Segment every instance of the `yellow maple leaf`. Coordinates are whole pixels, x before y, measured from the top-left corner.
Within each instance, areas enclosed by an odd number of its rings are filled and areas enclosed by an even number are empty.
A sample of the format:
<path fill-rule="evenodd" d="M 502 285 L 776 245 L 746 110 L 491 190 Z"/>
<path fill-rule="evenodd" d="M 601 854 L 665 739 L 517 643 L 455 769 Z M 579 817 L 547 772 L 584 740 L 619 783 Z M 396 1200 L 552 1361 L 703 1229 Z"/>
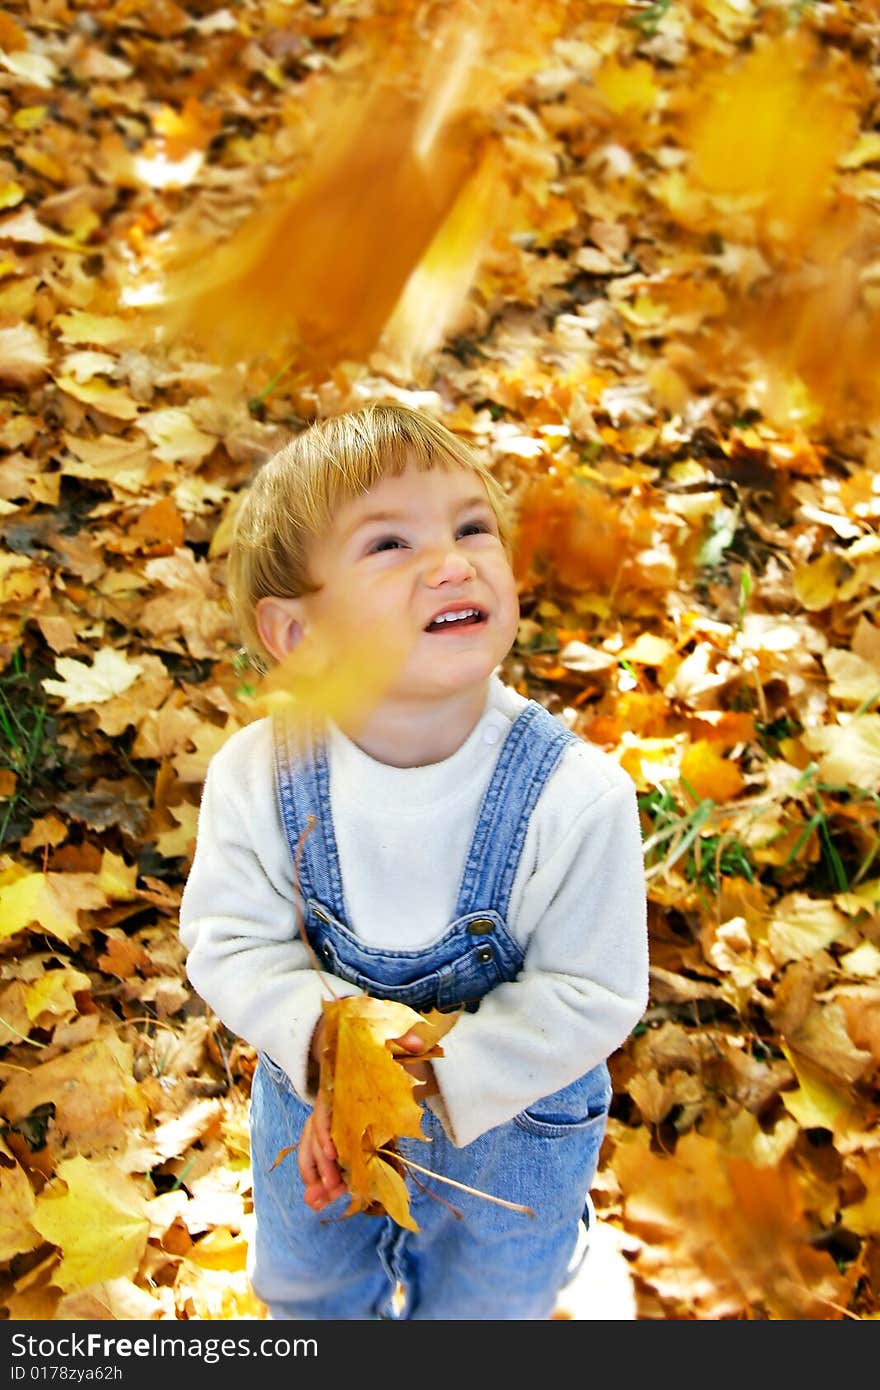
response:
<path fill-rule="evenodd" d="M 880 694 L 880 664 L 868 660 L 846 649 L 832 648 L 821 658 L 831 681 L 829 689 L 832 696 L 845 703 L 868 707 Z"/>
<path fill-rule="evenodd" d="M 830 606 L 837 599 L 840 579 L 843 572 L 844 564 L 842 557 L 834 551 L 829 550 L 813 561 L 795 571 L 792 580 L 793 591 L 799 602 L 810 611 L 819 611 Z"/>
<path fill-rule="evenodd" d="M 774 958 L 779 963 L 800 959 L 809 960 L 839 939 L 847 929 L 846 917 L 828 899 L 812 898 L 803 892 L 790 892 L 777 901 L 767 926 L 767 940 Z"/>
<path fill-rule="evenodd" d="M 12 1072 L 0 1095 L 0 1114 L 7 1120 L 15 1121 L 50 1103 L 55 1109 L 47 1140 L 53 1153 L 87 1152 L 93 1154 L 119 1150 L 132 1127 L 142 1126 L 148 1110 L 147 1102 L 133 1073 L 133 1049 L 108 1026 L 99 1036 L 84 1045 L 72 1047 L 29 1071 L 19 1070 Z"/>
<path fill-rule="evenodd" d="M 396 1058 L 431 1059 L 444 1055 L 439 1040 L 454 1025 L 460 1013 L 445 1014 L 433 1009 L 421 1014 L 405 1005 L 364 995 L 323 1002 L 325 1030 L 318 1089 L 326 1097 L 331 1116 L 331 1134 L 350 1200 L 346 1217 L 361 1212 L 389 1216 L 403 1227 L 417 1232 L 419 1228 L 411 1213 L 403 1169 L 408 1166 L 458 1187 L 462 1185 L 402 1158 L 394 1150 L 399 1137 L 425 1138 L 421 1126 L 421 1111 L 413 1096 L 414 1080 Z M 425 1045 L 419 1054 L 410 1053 L 393 1042 L 407 1033 L 416 1033 Z M 471 1193 L 534 1216 L 531 1210 L 467 1187 Z M 273 1167 L 296 1150 L 296 1144 L 281 1149 Z"/>
<path fill-rule="evenodd" d="M 128 902 L 134 900 L 137 896 L 136 884 L 138 872 L 137 862 L 128 867 L 121 856 L 115 855 L 112 851 L 105 849 L 102 854 L 101 864 L 97 879 L 97 886 L 111 902 Z"/>
<path fill-rule="evenodd" d="M 79 1155 L 58 1165 L 55 1177 L 37 1198 L 32 1222 L 42 1236 L 60 1248 L 62 1258 L 52 1280 L 64 1290 L 84 1288 L 95 1283 L 132 1274 L 137 1268 L 146 1246 L 150 1225 L 145 1202 L 136 1184 L 122 1173 L 112 1161 L 89 1160 Z"/>
<path fill-rule="evenodd" d="M 452 1026 L 458 1015 L 444 1015 L 434 1011 L 426 1016 L 400 1003 L 361 995 L 323 1003 L 326 1033 L 320 1085 L 331 1100 L 331 1133 L 337 1152 L 337 1160 L 349 1189 L 350 1203 L 347 1214 L 380 1208 L 406 1229 L 419 1230 L 409 1210 L 409 1199 L 403 1179 L 392 1155 L 395 1140 L 400 1137 L 423 1138 L 421 1108 L 413 1097 L 414 1080 L 397 1060 L 388 1044 L 416 1027 L 427 1043 L 422 1056 L 442 1056 L 437 1040 Z"/>
<path fill-rule="evenodd" d="M 865 1190 L 865 1195 L 861 1200 L 845 1205 L 842 1209 L 843 1223 L 846 1228 L 860 1235 L 880 1235 L 880 1155 L 872 1152 L 856 1157 L 855 1164 L 856 1170 Z"/>
<path fill-rule="evenodd" d="M 792 1164 L 784 1161 L 756 1164 L 732 1154 L 721 1141 L 694 1132 L 679 1136 L 674 1159 L 649 1151 L 650 1135 L 615 1128 L 614 1172 L 622 1190 L 628 1229 L 645 1240 L 635 1270 L 649 1280 L 673 1268 L 676 1299 L 702 1317 L 733 1318 L 755 1304 L 773 1319 L 826 1316 L 828 1300 L 845 1307 L 855 1275 L 839 1273 L 829 1255 L 811 1248 L 803 1200 Z"/>
<path fill-rule="evenodd" d="M 47 875 L 42 873 L 24 873 L 0 882 L 0 939 L 11 936 L 33 924 L 68 944 L 80 934 L 76 906 L 65 902 L 55 890 Z"/>
<path fill-rule="evenodd" d="M 198 817 L 198 808 L 185 802 L 178 806 L 166 808 L 177 824 L 173 829 L 161 832 L 156 838 L 156 846 L 159 853 L 165 858 L 188 857 L 194 843 Z"/>
<path fill-rule="evenodd" d="M 200 429 L 186 408 L 179 406 L 170 406 L 143 413 L 138 421 L 138 426 L 150 439 L 154 455 L 165 462 L 189 464 L 196 467 L 214 450 L 218 438 Z"/>
<path fill-rule="evenodd" d="M 88 991 L 91 985 L 90 977 L 76 969 L 66 968 L 47 971 L 25 990 L 24 1004 L 31 1021 L 42 1028 L 50 1028 L 59 1023 L 75 1016 L 78 1011 L 74 996 L 76 992 Z"/>

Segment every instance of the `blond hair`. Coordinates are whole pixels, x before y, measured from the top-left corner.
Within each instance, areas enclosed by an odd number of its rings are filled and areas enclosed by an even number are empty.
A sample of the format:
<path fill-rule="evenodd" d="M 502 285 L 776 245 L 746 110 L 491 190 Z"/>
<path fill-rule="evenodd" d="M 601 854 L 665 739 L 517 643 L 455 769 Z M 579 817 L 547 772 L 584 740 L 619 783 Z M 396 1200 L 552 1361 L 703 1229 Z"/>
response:
<path fill-rule="evenodd" d="M 426 412 L 395 403 L 371 402 L 363 408 L 318 420 L 290 440 L 257 471 L 237 513 L 228 561 L 228 588 L 234 616 L 248 654 L 264 667 L 273 661 L 260 639 L 256 621 L 256 605 L 264 597 L 297 598 L 316 591 L 308 566 L 311 543 L 329 530 L 335 510 L 357 495 L 368 492 L 384 477 L 400 475 L 409 464 L 422 471 L 459 465 L 475 473 L 485 485 L 505 549 L 511 554 L 512 524 L 509 498 L 498 481 L 465 442 Z"/>

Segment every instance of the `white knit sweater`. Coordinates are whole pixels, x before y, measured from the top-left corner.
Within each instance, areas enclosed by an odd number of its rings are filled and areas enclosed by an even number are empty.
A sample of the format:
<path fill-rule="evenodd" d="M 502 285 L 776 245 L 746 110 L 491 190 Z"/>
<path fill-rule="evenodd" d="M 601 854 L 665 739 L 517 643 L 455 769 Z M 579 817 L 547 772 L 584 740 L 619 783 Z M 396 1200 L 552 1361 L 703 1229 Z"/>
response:
<path fill-rule="evenodd" d="M 534 807 L 511 895 L 506 925 L 526 954 L 520 976 L 485 995 L 477 1012 L 463 1013 L 443 1040 L 444 1056 L 434 1064 L 441 1100 L 435 1107 L 455 1144 L 461 1146 L 586 1072 L 621 1045 L 645 1010 L 648 984 L 646 909 L 642 846 L 633 782 L 610 756 L 582 740 L 567 748 Z M 306 1078 L 310 1040 L 328 992 L 298 936 L 293 860 L 282 829 L 276 797 L 270 720 L 261 718 L 233 735 L 211 761 L 201 802 L 195 855 L 181 904 L 180 929 L 192 985 L 232 1031 L 273 1058 L 288 1073 L 299 1096 L 310 1101 Z M 368 756 L 331 723 L 328 732 L 331 808 L 341 864 L 349 927 L 367 944 L 401 950 L 426 946 L 441 936 L 453 918 L 457 891 L 481 801 L 502 745 L 526 700 L 493 675 L 485 713 L 455 754 L 428 766 L 401 768 L 382 764 Z M 358 988 L 333 977 L 336 995 L 358 993 Z"/>

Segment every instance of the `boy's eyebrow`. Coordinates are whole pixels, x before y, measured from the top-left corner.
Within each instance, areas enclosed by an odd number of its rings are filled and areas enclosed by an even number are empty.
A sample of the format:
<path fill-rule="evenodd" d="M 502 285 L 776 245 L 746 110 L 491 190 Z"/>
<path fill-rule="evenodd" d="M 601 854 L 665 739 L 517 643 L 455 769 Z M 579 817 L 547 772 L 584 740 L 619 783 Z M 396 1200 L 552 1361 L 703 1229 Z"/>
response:
<path fill-rule="evenodd" d="M 359 530 L 363 527 L 373 523 L 382 523 L 401 522 L 407 520 L 411 514 L 405 511 L 392 511 L 384 510 L 367 514 L 356 519 L 345 530 L 342 537 L 342 541 L 347 541 Z M 471 496 L 456 503 L 455 510 L 461 512 L 478 505 L 485 505 L 488 510 L 493 510 L 487 494 Z"/>

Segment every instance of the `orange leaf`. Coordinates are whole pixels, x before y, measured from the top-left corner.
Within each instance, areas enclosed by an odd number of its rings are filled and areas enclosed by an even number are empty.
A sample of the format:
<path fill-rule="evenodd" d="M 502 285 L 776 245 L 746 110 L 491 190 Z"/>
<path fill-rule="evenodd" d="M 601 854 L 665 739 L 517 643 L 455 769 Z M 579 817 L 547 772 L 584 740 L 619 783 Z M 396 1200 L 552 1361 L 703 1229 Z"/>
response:
<path fill-rule="evenodd" d="M 695 173 L 706 189 L 716 194 L 748 199 L 773 237 L 788 241 L 811 229 L 829 199 L 836 163 L 852 142 L 857 123 L 836 71 L 820 71 L 816 43 L 797 31 L 756 47 L 735 71 L 711 76 L 702 89 L 690 127 Z"/>
<path fill-rule="evenodd" d="M 258 208 L 220 248 L 211 236 L 182 240 L 174 249 L 168 275 L 166 313 L 172 325 L 197 332 L 216 354 L 252 357 L 255 343 L 278 345 L 282 335 L 307 348 L 310 367 L 366 356 L 374 347 L 410 277 L 461 204 L 459 200 L 497 142 L 492 129 L 493 110 L 507 89 L 534 67 L 557 34 L 566 9 L 558 0 L 509 0 L 503 8 L 451 4 L 436 21 L 414 21 L 408 4 L 361 28 L 365 52 L 360 67 L 369 83 L 350 72 L 347 84 L 317 90 L 302 119 L 314 135 L 294 178 L 278 180 Z M 474 271 L 475 238 L 469 233 L 448 251 L 462 273 L 454 294 L 463 299 Z M 487 227 L 498 224 L 505 202 L 494 195 L 485 209 Z M 565 226 L 575 214 L 567 207 Z"/>
<path fill-rule="evenodd" d="M 745 784 L 744 778 L 736 765 L 720 755 L 715 745 L 708 740 L 696 740 L 684 753 L 681 763 L 681 780 L 688 784 L 700 799 L 708 798 L 721 803 L 737 796 Z"/>

